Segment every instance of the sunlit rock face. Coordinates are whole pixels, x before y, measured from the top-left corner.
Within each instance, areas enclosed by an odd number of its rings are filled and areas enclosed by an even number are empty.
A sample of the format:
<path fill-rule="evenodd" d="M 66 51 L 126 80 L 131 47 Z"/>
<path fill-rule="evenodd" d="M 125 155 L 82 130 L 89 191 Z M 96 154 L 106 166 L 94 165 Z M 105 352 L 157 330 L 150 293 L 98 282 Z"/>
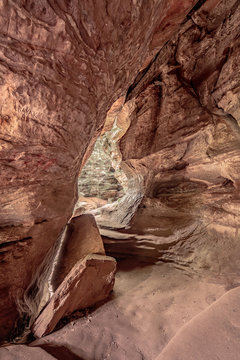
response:
<path fill-rule="evenodd" d="M 117 179 L 115 174 L 115 170 L 112 165 L 110 154 L 108 154 L 107 149 L 105 151 L 105 143 L 104 139 L 100 138 L 96 141 L 92 154 L 85 165 L 82 170 L 78 182 L 78 187 L 79 195 L 87 197 L 91 197 L 98 198 L 111 202 L 116 201 L 119 197 L 123 196 L 123 188 Z"/>
<path fill-rule="evenodd" d="M 77 178 L 81 167 L 86 161 L 91 152 L 94 142 L 101 131 L 106 113 L 115 100 L 125 94 L 140 68 L 147 64 L 178 28 L 185 16 L 196 2 L 192 0 L 172 1 L 165 0 L 149 1 L 114 0 L 110 2 L 103 0 L 93 3 L 86 0 L 56 1 L 29 1 L 3 1 L 0 6 L 0 25 L 1 29 L 0 44 L 0 113 L 1 125 L 0 148 L 1 167 L 0 178 L 1 189 L 0 198 L 0 223 L 1 229 L 0 268 L 0 339 L 7 338 L 17 316 L 16 299 L 21 297 L 31 278 L 53 244 L 71 215 L 77 195 Z"/>
<path fill-rule="evenodd" d="M 157 260 L 169 261 L 184 269 L 195 270 L 209 270 L 219 274 L 239 275 L 240 269 L 239 251 L 240 247 L 240 197 L 239 193 L 240 167 L 240 69 L 239 65 L 240 57 L 240 18 L 239 1 L 208 1 L 201 5 L 200 1 L 181 26 L 176 36 L 163 47 L 150 65 L 129 89 L 126 101 L 134 101 L 135 107 L 130 116 L 130 127 L 119 143 L 124 163 L 134 169 L 136 174 L 141 174 L 144 180 L 144 197 L 128 228 L 119 232 L 103 229 L 102 233 L 105 237 L 106 246 L 111 253 L 120 256 L 128 254 L 144 256 Z"/>

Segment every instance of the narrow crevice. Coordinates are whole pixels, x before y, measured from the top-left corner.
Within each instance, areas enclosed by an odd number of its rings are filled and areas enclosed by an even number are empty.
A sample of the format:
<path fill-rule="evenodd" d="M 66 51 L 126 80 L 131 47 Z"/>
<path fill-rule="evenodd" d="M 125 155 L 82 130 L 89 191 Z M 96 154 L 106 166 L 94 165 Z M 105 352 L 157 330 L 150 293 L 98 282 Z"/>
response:
<path fill-rule="evenodd" d="M 35 221 L 36 226 L 38 224 L 44 223 L 49 221 L 46 219 L 41 220 Z"/>
<path fill-rule="evenodd" d="M 26 237 L 21 239 L 20 239 L 7 242 L 3 243 L 0 244 L 0 249 L 9 247 L 15 244 L 31 240 L 33 238 L 31 237 Z"/>
<path fill-rule="evenodd" d="M 139 72 L 134 81 L 129 87 L 126 94 L 125 103 L 127 102 L 138 95 L 134 91 L 141 82 L 144 82 L 144 78 L 152 71 L 153 75 L 149 77 L 149 81 L 147 81 L 145 85 L 138 93 L 142 91 L 148 86 L 152 83 L 153 79 L 156 75 L 153 74 L 155 73 L 154 68 L 155 64 L 157 65 L 159 59 L 161 59 L 161 56 L 163 52 L 163 48 L 167 47 L 170 41 L 167 41 L 163 46 L 155 55 L 147 66 L 146 68 Z M 205 0 L 199 0 L 186 16 L 185 19 L 180 26 L 185 22 L 190 19 L 193 14 L 198 10 L 200 9 L 202 5 L 207 1 Z"/>
<path fill-rule="evenodd" d="M 136 78 L 132 84 L 130 86 L 127 91 L 126 96 L 125 103 L 133 98 L 132 93 L 133 91 L 136 87 L 142 80 L 148 72 L 151 67 L 152 67 L 153 63 L 155 63 L 161 51 L 161 48 L 152 59 L 146 68 L 139 72 Z"/>
<path fill-rule="evenodd" d="M 195 12 L 201 8 L 204 3 L 206 3 L 207 0 L 201 0 L 197 1 L 197 2 L 188 14 L 188 16 L 189 16 L 191 17 Z"/>
<path fill-rule="evenodd" d="M 0 226 L 0 231 L 2 229 L 6 229 L 14 227 L 22 227 L 25 225 L 23 224 L 10 224 L 8 225 L 4 225 Z"/>

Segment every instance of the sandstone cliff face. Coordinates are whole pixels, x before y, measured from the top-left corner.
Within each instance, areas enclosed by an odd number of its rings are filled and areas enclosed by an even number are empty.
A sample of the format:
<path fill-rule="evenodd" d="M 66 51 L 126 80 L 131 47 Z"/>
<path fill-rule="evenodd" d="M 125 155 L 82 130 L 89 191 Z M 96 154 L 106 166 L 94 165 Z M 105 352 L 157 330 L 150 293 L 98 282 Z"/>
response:
<path fill-rule="evenodd" d="M 110 253 L 117 255 L 133 254 L 150 257 L 155 260 L 170 261 L 183 268 L 191 270 L 207 269 L 222 274 L 239 274 L 240 266 L 238 254 L 240 249 L 239 221 L 240 207 L 239 187 L 240 151 L 240 112 L 240 76 L 239 61 L 240 45 L 239 34 L 240 14 L 238 1 L 207 1 L 196 6 L 188 16 L 176 35 L 162 48 L 149 66 L 136 79 L 128 91 L 126 101 L 134 102 L 134 109 L 130 115 L 130 127 L 120 141 L 119 145 L 124 165 L 143 178 L 144 197 L 128 228 L 117 232 L 102 229 L 106 245 Z"/>
<path fill-rule="evenodd" d="M 0 2 L 0 89 L 1 93 L 0 104 L 1 133 L 0 140 L 1 171 L 0 176 L 0 222 L 1 230 L 0 259 L 1 263 L 0 278 L 0 339 L 7 337 L 17 316 L 15 300 L 21 297 L 37 268 L 44 258 L 71 215 L 76 197 L 76 183 L 80 168 L 90 154 L 93 144 L 101 130 L 107 110 L 115 100 L 125 93 L 144 61 L 148 63 L 154 54 L 159 50 L 178 28 L 185 16 L 197 1 L 191 0 L 173 1 L 161 0 L 144 2 L 136 0 L 90 2 L 73 0 L 68 2 L 51 0 L 31 1 L 25 0 Z"/>

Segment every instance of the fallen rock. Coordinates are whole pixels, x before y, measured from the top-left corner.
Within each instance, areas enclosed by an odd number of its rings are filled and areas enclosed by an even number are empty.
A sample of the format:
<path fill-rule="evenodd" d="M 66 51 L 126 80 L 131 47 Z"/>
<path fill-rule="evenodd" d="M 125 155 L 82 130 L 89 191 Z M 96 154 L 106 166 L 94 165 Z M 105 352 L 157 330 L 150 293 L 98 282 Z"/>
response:
<path fill-rule="evenodd" d="M 33 333 L 35 337 L 39 338 L 53 331 L 60 319 L 70 314 L 76 310 L 93 306 L 98 302 L 107 298 L 113 287 L 114 283 L 114 277 L 116 269 L 116 262 L 113 258 L 101 255 L 90 254 L 76 264 L 69 273 L 56 291 L 48 304 L 36 320 L 33 326 Z"/>
<path fill-rule="evenodd" d="M 45 350 L 64 347 L 75 353 L 80 359 L 89 360 L 100 360 L 104 359 L 119 360 L 155 360 L 179 330 L 193 318 L 210 306 L 226 292 L 226 287 L 224 283 L 218 283 L 216 278 L 211 280 L 181 271 L 171 264 L 151 265 L 138 260 L 134 257 L 118 261 L 118 270 L 114 287 L 114 295 L 111 300 L 99 307 L 88 316 L 77 319 L 47 336 L 36 340 L 29 345 L 41 347 Z M 218 360 L 213 356 L 201 358 L 201 360 Z M 57 359 L 65 359 L 65 357 L 56 356 Z"/>
<path fill-rule="evenodd" d="M 73 217 L 68 225 L 59 261 L 58 262 L 59 264 L 55 271 L 52 282 L 54 290 L 58 287 L 74 266 L 80 260 L 85 256 L 89 254 L 98 254 L 105 255 L 105 252 L 102 239 L 97 226 L 93 215 L 89 214 L 83 214 L 77 217 Z"/>

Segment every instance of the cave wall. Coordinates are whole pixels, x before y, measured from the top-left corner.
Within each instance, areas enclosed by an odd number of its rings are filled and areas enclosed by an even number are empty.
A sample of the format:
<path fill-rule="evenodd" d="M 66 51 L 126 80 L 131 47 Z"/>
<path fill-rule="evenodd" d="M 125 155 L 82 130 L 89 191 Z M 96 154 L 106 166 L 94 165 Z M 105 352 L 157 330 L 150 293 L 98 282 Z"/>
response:
<path fill-rule="evenodd" d="M 30 280 L 71 215 L 77 194 L 77 179 L 81 166 L 86 160 L 90 153 L 94 143 L 102 128 L 107 111 L 114 101 L 126 92 L 142 65 L 150 60 L 178 28 L 185 16 L 196 2 L 192 0 L 172 1 L 162 0 L 143 2 L 138 0 L 110 1 L 102 0 L 95 2 L 85 0 L 77 1 L 45 0 L 37 1 L 21 0 L 11 1 L 5 0 L 0 3 L 0 117 L 1 121 L 0 152 L 1 163 L 0 182 L 0 224 L 1 228 L 0 247 L 0 339 L 4 339 L 10 334 L 13 323 L 17 316 L 16 299 L 21 297 Z"/>
<path fill-rule="evenodd" d="M 199 2 L 189 14 L 176 35 L 159 51 L 154 60 L 136 80 L 129 89 L 126 101 L 134 101 L 134 110 L 130 115 L 130 127 L 120 141 L 119 145 L 124 164 L 143 176 L 145 194 L 140 206 L 130 222 L 130 227 L 124 231 L 124 235 L 109 234 L 103 231 L 106 236 L 105 241 L 109 251 L 117 256 L 123 254 L 146 255 L 155 260 L 169 261 L 184 269 L 195 270 L 204 269 L 220 274 L 232 274 L 239 275 L 240 269 L 239 253 L 240 247 L 240 197 L 239 193 L 240 167 L 240 63 L 240 18 L 239 1 L 221 1 Z"/>

